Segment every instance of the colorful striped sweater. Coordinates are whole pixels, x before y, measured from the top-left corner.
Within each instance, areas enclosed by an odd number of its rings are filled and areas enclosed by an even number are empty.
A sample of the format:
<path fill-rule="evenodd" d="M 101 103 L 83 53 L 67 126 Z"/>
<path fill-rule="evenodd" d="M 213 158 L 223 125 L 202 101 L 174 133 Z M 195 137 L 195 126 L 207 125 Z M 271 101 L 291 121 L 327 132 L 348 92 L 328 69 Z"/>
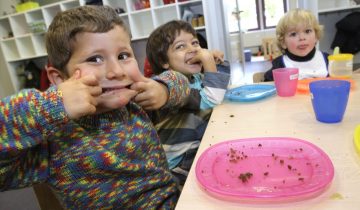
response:
<path fill-rule="evenodd" d="M 38 183 L 44 182 L 50 185 L 66 209 L 171 209 L 175 206 L 178 195 L 177 187 L 169 170 L 164 152 L 156 132 L 147 114 L 137 105 L 131 102 L 125 107 L 107 113 L 94 116 L 88 116 L 76 121 L 70 120 L 67 116 L 63 106 L 61 93 L 54 86 L 44 92 L 40 92 L 33 89 L 24 90 L 15 95 L 0 100 L 0 191 L 26 187 Z M 187 79 L 176 72 L 167 72 L 156 79 L 167 85 L 170 92 L 169 100 L 163 110 L 181 105 L 190 92 Z"/>

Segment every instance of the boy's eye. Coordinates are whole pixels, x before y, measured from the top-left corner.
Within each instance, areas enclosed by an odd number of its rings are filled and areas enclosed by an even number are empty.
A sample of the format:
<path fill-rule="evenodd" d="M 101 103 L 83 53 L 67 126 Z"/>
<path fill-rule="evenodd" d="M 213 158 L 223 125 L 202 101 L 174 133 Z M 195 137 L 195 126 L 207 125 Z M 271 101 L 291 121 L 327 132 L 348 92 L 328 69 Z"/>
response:
<path fill-rule="evenodd" d="M 129 58 L 130 56 L 130 54 L 128 53 L 121 53 L 118 57 L 119 60 L 125 60 Z"/>
<path fill-rule="evenodd" d="M 307 29 L 305 32 L 308 34 L 312 32 L 314 30 L 310 29 Z"/>
<path fill-rule="evenodd" d="M 99 63 L 103 61 L 103 57 L 98 55 L 94 56 L 93 56 L 85 60 L 88 62 Z"/>
<path fill-rule="evenodd" d="M 179 44 L 175 46 L 176 51 L 177 49 L 181 49 L 185 47 L 185 45 L 183 44 Z"/>
<path fill-rule="evenodd" d="M 296 32 L 292 32 L 290 33 L 289 34 L 290 37 L 294 37 L 298 34 Z"/>
<path fill-rule="evenodd" d="M 193 46 L 199 46 L 199 41 L 198 40 L 194 40 L 192 43 Z"/>

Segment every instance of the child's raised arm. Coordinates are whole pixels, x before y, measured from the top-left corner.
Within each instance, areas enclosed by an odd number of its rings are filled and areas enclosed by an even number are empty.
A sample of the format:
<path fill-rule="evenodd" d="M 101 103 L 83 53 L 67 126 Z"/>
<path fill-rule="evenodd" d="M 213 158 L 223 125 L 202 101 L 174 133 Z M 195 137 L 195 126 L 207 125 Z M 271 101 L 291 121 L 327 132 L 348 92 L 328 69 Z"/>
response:
<path fill-rule="evenodd" d="M 161 74 L 152 78 L 144 80 L 146 82 L 140 82 L 133 84 L 131 88 L 141 92 L 133 99 L 138 103 L 146 110 L 153 110 L 161 108 L 165 108 L 178 107 L 184 105 L 188 99 L 190 92 L 189 81 L 185 76 L 178 72 L 169 70 L 164 72 Z"/>
<path fill-rule="evenodd" d="M 169 95 L 169 93 L 167 87 L 163 84 L 156 81 L 152 79 L 146 78 L 144 76 L 144 81 L 139 82 L 135 83 L 130 88 L 139 92 L 137 96 L 135 96 L 134 101 L 136 102 L 145 109 L 148 110 L 155 110 L 161 108 L 167 102 Z"/>

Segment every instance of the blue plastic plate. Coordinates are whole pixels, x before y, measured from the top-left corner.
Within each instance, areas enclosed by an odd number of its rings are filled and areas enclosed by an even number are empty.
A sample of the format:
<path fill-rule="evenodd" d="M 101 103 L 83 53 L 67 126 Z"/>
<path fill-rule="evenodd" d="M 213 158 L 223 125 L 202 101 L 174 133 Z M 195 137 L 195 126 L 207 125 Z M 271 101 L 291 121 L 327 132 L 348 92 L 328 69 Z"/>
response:
<path fill-rule="evenodd" d="M 231 101 L 244 102 L 250 102 L 259 100 L 276 94 L 276 89 L 274 85 L 266 84 L 254 84 L 250 85 L 246 85 L 235 88 L 228 90 L 225 96 L 225 98 Z"/>

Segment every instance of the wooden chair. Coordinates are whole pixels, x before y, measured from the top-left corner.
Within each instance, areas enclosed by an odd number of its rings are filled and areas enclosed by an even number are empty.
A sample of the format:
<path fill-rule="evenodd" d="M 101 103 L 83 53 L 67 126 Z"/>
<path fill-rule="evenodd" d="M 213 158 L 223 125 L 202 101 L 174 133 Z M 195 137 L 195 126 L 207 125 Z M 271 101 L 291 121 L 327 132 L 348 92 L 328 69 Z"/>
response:
<path fill-rule="evenodd" d="M 256 72 L 258 73 L 254 73 L 253 76 L 253 83 L 255 83 L 264 82 L 265 78 L 264 77 L 265 72 Z"/>
<path fill-rule="evenodd" d="M 264 58 L 267 60 L 272 60 L 281 55 L 282 54 L 279 48 L 277 47 L 276 40 L 275 38 L 263 38 L 262 41 L 262 46 L 264 53 Z"/>
<path fill-rule="evenodd" d="M 54 193 L 48 185 L 44 184 L 38 184 L 33 186 L 34 191 L 38 201 L 41 210 L 63 210 L 63 208 L 62 206 L 56 197 Z"/>

